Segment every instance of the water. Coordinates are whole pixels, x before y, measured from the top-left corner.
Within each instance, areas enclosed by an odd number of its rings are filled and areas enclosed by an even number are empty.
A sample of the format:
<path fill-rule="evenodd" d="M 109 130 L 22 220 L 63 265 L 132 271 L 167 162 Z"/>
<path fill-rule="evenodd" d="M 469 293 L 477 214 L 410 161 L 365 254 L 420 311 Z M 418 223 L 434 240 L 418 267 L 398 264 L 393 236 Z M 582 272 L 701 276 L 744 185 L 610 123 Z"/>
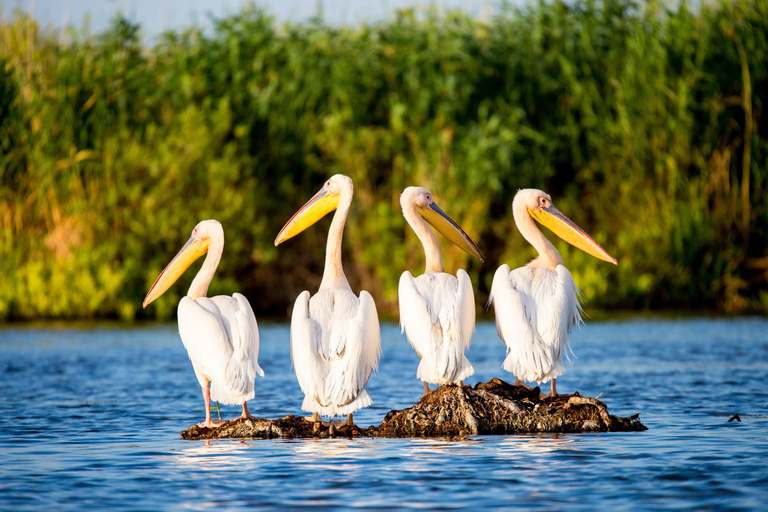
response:
<path fill-rule="evenodd" d="M 203 419 L 202 399 L 193 371 L 174 326 L 135 328 L 0 328 L 0 368 L 4 398 L 0 406 L 0 510 L 109 508 L 123 510 L 233 509 L 281 507 L 287 509 L 330 508 L 500 509 L 515 506 L 545 510 L 562 509 L 765 509 L 768 495 L 768 318 L 748 319 L 644 320 L 590 323 L 572 336 L 575 358 L 558 383 L 558 390 L 601 397 L 613 414 L 628 415 L 638 411 L 649 431 L 643 433 L 513 436 L 478 436 L 465 439 L 411 439 L 299 440 L 190 442 L 179 439 L 179 431 Z M 422 386 L 415 378 L 417 358 L 396 325 L 384 324 L 381 369 L 367 385 L 375 404 L 354 416 L 360 426 L 379 423 L 388 410 L 407 407 L 420 398 Z M 273 418 L 288 413 L 300 414 L 301 393 L 290 366 L 288 326 L 261 325 L 261 362 L 268 379 L 258 381 L 252 413 Z M 480 324 L 469 356 L 477 372 L 468 382 L 509 377 L 500 367 L 505 352 L 492 324 Z M 239 415 L 237 407 L 223 407 L 224 417 Z M 736 412 L 742 421 L 727 421 Z"/>

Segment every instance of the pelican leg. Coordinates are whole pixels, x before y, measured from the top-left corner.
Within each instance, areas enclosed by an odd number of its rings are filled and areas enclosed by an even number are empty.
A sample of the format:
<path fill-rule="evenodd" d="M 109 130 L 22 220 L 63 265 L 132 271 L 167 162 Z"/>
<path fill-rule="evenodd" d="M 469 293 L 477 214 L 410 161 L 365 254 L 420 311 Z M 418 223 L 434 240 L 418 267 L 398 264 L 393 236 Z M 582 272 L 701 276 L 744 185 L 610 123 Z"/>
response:
<path fill-rule="evenodd" d="M 332 420 L 329 422 L 325 424 L 327 425 L 332 425 L 337 427 L 346 426 L 354 426 L 354 423 L 352 417 L 352 413 L 349 413 L 347 419 L 342 422 L 341 420 Z"/>
<path fill-rule="evenodd" d="M 317 425 L 322 425 L 327 426 L 331 425 L 331 422 L 327 422 L 322 420 L 319 415 L 320 414 L 316 412 L 314 413 L 313 413 L 311 417 L 307 418 L 305 418 L 306 420 L 314 423 Z"/>
<path fill-rule="evenodd" d="M 514 384 L 512 385 L 517 386 L 521 386 L 527 389 L 532 389 L 531 387 L 526 384 L 518 378 L 516 378 L 516 380 Z"/>
<path fill-rule="evenodd" d="M 254 418 L 249 412 L 246 401 L 242 405 L 243 410 L 242 414 L 239 418 L 246 419 L 254 419 Z"/>
<path fill-rule="evenodd" d="M 425 381 L 423 382 L 424 388 L 422 397 L 428 395 L 431 391 L 427 382 Z"/>
<path fill-rule="evenodd" d="M 549 394 L 543 396 L 546 398 L 549 398 L 556 397 L 558 394 L 556 390 L 556 380 L 554 377 L 552 380 L 551 390 Z"/>
<path fill-rule="evenodd" d="M 205 404 L 206 418 L 205 422 L 199 423 L 197 427 L 214 428 L 225 422 L 211 419 L 210 404 L 211 399 L 210 396 L 210 390 L 207 382 L 206 384 L 202 386 L 202 391 Z"/>

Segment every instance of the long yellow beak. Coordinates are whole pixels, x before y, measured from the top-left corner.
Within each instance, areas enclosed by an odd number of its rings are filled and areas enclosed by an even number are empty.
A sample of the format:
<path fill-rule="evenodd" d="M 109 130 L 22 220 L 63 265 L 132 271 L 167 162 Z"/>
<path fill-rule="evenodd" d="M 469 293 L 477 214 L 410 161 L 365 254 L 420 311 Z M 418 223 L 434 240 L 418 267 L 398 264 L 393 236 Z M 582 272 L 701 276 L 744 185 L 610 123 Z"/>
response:
<path fill-rule="evenodd" d="M 210 243 L 210 239 L 203 240 L 191 237 L 188 241 L 165 268 L 158 277 L 150 289 L 143 303 L 143 308 L 158 298 L 170 288 L 194 261 L 206 253 Z"/>
<path fill-rule="evenodd" d="M 540 223 L 548 228 L 565 241 L 587 253 L 597 258 L 617 265 L 617 260 L 613 257 L 583 230 L 553 205 L 545 208 L 540 208 L 535 211 L 529 210 L 530 215 Z"/>
<path fill-rule="evenodd" d="M 299 210 L 292 217 L 281 230 L 274 242 L 275 246 L 299 234 L 318 221 L 326 215 L 337 208 L 339 203 L 340 195 L 329 195 L 324 188 L 314 196 Z"/>
<path fill-rule="evenodd" d="M 455 222 L 433 202 L 428 207 L 424 208 L 416 206 L 416 210 L 425 220 L 453 243 L 466 252 L 484 261 L 484 257 L 478 247 L 456 222 Z"/>

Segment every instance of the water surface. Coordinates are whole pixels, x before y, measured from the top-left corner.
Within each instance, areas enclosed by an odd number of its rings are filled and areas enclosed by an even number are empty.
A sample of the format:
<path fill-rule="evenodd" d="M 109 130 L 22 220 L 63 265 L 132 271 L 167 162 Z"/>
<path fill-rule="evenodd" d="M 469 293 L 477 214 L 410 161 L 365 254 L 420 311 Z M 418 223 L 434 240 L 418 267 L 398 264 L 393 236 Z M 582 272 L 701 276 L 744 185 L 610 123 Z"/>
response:
<path fill-rule="evenodd" d="M 575 354 L 558 383 L 559 392 L 600 396 L 613 414 L 628 415 L 638 411 L 649 432 L 635 433 L 514 436 L 477 436 L 464 439 L 398 439 L 227 441 L 181 441 L 179 431 L 205 418 L 199 387 L 174 325 L 137 328 L 0 328 L 0 370 L 5 398 L 0 403 L 0 510 L 100 508 L 126 510 L 233 509 L 282 507 L 286 509 L 332 508 L 499 509 L 515 506 L 548 510 L 564 509 L 765 509 L 768 495 L 768 318 L 739 319 L 640 320 L 590 323 L 575 333 L 571 341 Z M 421 396 L 421 383 L 414 378 L 418 359 L 395 324 L 382 324 L 383 354 L 379 371 L 367 385 L 375 405 L 354 415 L 361 427 L 380 422 L 389 410 L 410 406 Z M 302 396 L 290 365 L 288 325 L 262 324 L 260 363 L 268 378 L 258 381 L 251 412 L 265 418 L 299 413 Z M 492 324 L 480 324 L 468 355 L 476 371 L 469 384 L 495 377 L 511 379 L 500 367 L 505 352 Z M 221 407 L 225 418 L 239 415 L 238 407 Z M 737 412 L 742 421 L 727 421 Z"/>

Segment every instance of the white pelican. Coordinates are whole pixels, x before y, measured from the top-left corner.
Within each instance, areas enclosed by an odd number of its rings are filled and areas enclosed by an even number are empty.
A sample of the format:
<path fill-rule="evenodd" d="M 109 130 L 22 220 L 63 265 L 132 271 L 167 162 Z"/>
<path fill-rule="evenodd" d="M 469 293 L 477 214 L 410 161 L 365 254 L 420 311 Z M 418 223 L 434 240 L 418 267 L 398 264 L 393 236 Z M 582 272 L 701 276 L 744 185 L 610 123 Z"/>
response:
<path fill-rule="evenodd" d="M 347 416 L 346 424 L 353 425 L 352 413 L 358 409 L 369 406 L 372 401 L 365 388 L 372 371 L 377 369 L 381 345 L 380 330 L 376 307 L 370 294 L 363 290 L 358 298 L 352 290 L 343 271 L 341 258 L 343 232 L 353 197 L 353 183 L 349 177 L 338 174 L 327 180 L 322 189 L 291 218 L 275 239 L 276 246 L 300 233 L 332 211 L 336 210 L 328 235 L 324 273 L 318 292 L 313 296 L 306 290 L 296 298 L 291 321 L 291 358 L 299 384 L 305 395 L 301 409 L 313 413 L 313 421 L 320 421 L 320 416 Z"/>
<path fill-rule="evenodd" d="M 523 236 L 540 254 L 525 266 L 511 271 L 506 263 L 497 269 L 493 280 L 489 300 L 494 306 L 498 333 L 507 346 L 507 355 L 502 367 L 516 376 L 516 385 L 525 385 L 520 381 L 552 382 L 550 396 L 556 396 L 556 377 L 564 372 L 562 360 L 569 348 L 568 338 L 573 325 L 582 322 L 577 287 L 570 273 L 565 267 L 559 253 L 536 226 L 534 218 L 567 242 L 599 259 L 616 264 L 617 260 L 611 256 L 585 232 L 558 210 L 552 203 L 549 195 L 539 190 L 525 189 L 518 191 L 513 201 L 513 213 L 516 225 Z"/>
<path fill-rule="evenodd" d="M 427 222 L 461 249 L 483 261 L 484 257 L 476 245 L 462 229 L 436 205 L 430 191 L 420 187 L 407 187 L 401 195 L 400 201 L 404 217 L 422 243 L 426 258 L 425 273 L 415 278 L 408 270 L 401 275 L 398 292 L 401 325 L 420 360 L 416 376 L 424 382 L 424 394 L 430 393 L 429 383 L 438 384 L 460 383 L 475 372 L 464 352 L 469 346 L 475 326 L 475 304 L 473 290 L 469 276 L 463 269 L 459 269 L 456 276 L 444 272 L 440 250 L 435 236 Z"/>
<path fill-rule="evenodd" d="M 184 272 L 199 257 L 207 253 L 204 263 L 194 279 L 186 296 L 181 299 L 178 308 L 178 322 L 180 335 L 201 386 L 205 404 L 206 420 L 198 426 L 211 428 L 221 423 L 211 419 L 210 399 L 230 405 L 242 405 L 242 418 L 251 418 L 246 402 L 254 397 L 254 384 L 257 374 L 263 377 L 264 373 L 258 364 L 259 346 L 259 335 L 256 319 L 248 300 L 242 295 L 206 297 L 209 285 L 222 256 L 224 241 L 224 233 L 221 224 L 215 220 L 204 220 L 195 227 L 189 240 L 160 274 L 149 291 L 143 303 L 144 308 L 163 294 Z"/>

